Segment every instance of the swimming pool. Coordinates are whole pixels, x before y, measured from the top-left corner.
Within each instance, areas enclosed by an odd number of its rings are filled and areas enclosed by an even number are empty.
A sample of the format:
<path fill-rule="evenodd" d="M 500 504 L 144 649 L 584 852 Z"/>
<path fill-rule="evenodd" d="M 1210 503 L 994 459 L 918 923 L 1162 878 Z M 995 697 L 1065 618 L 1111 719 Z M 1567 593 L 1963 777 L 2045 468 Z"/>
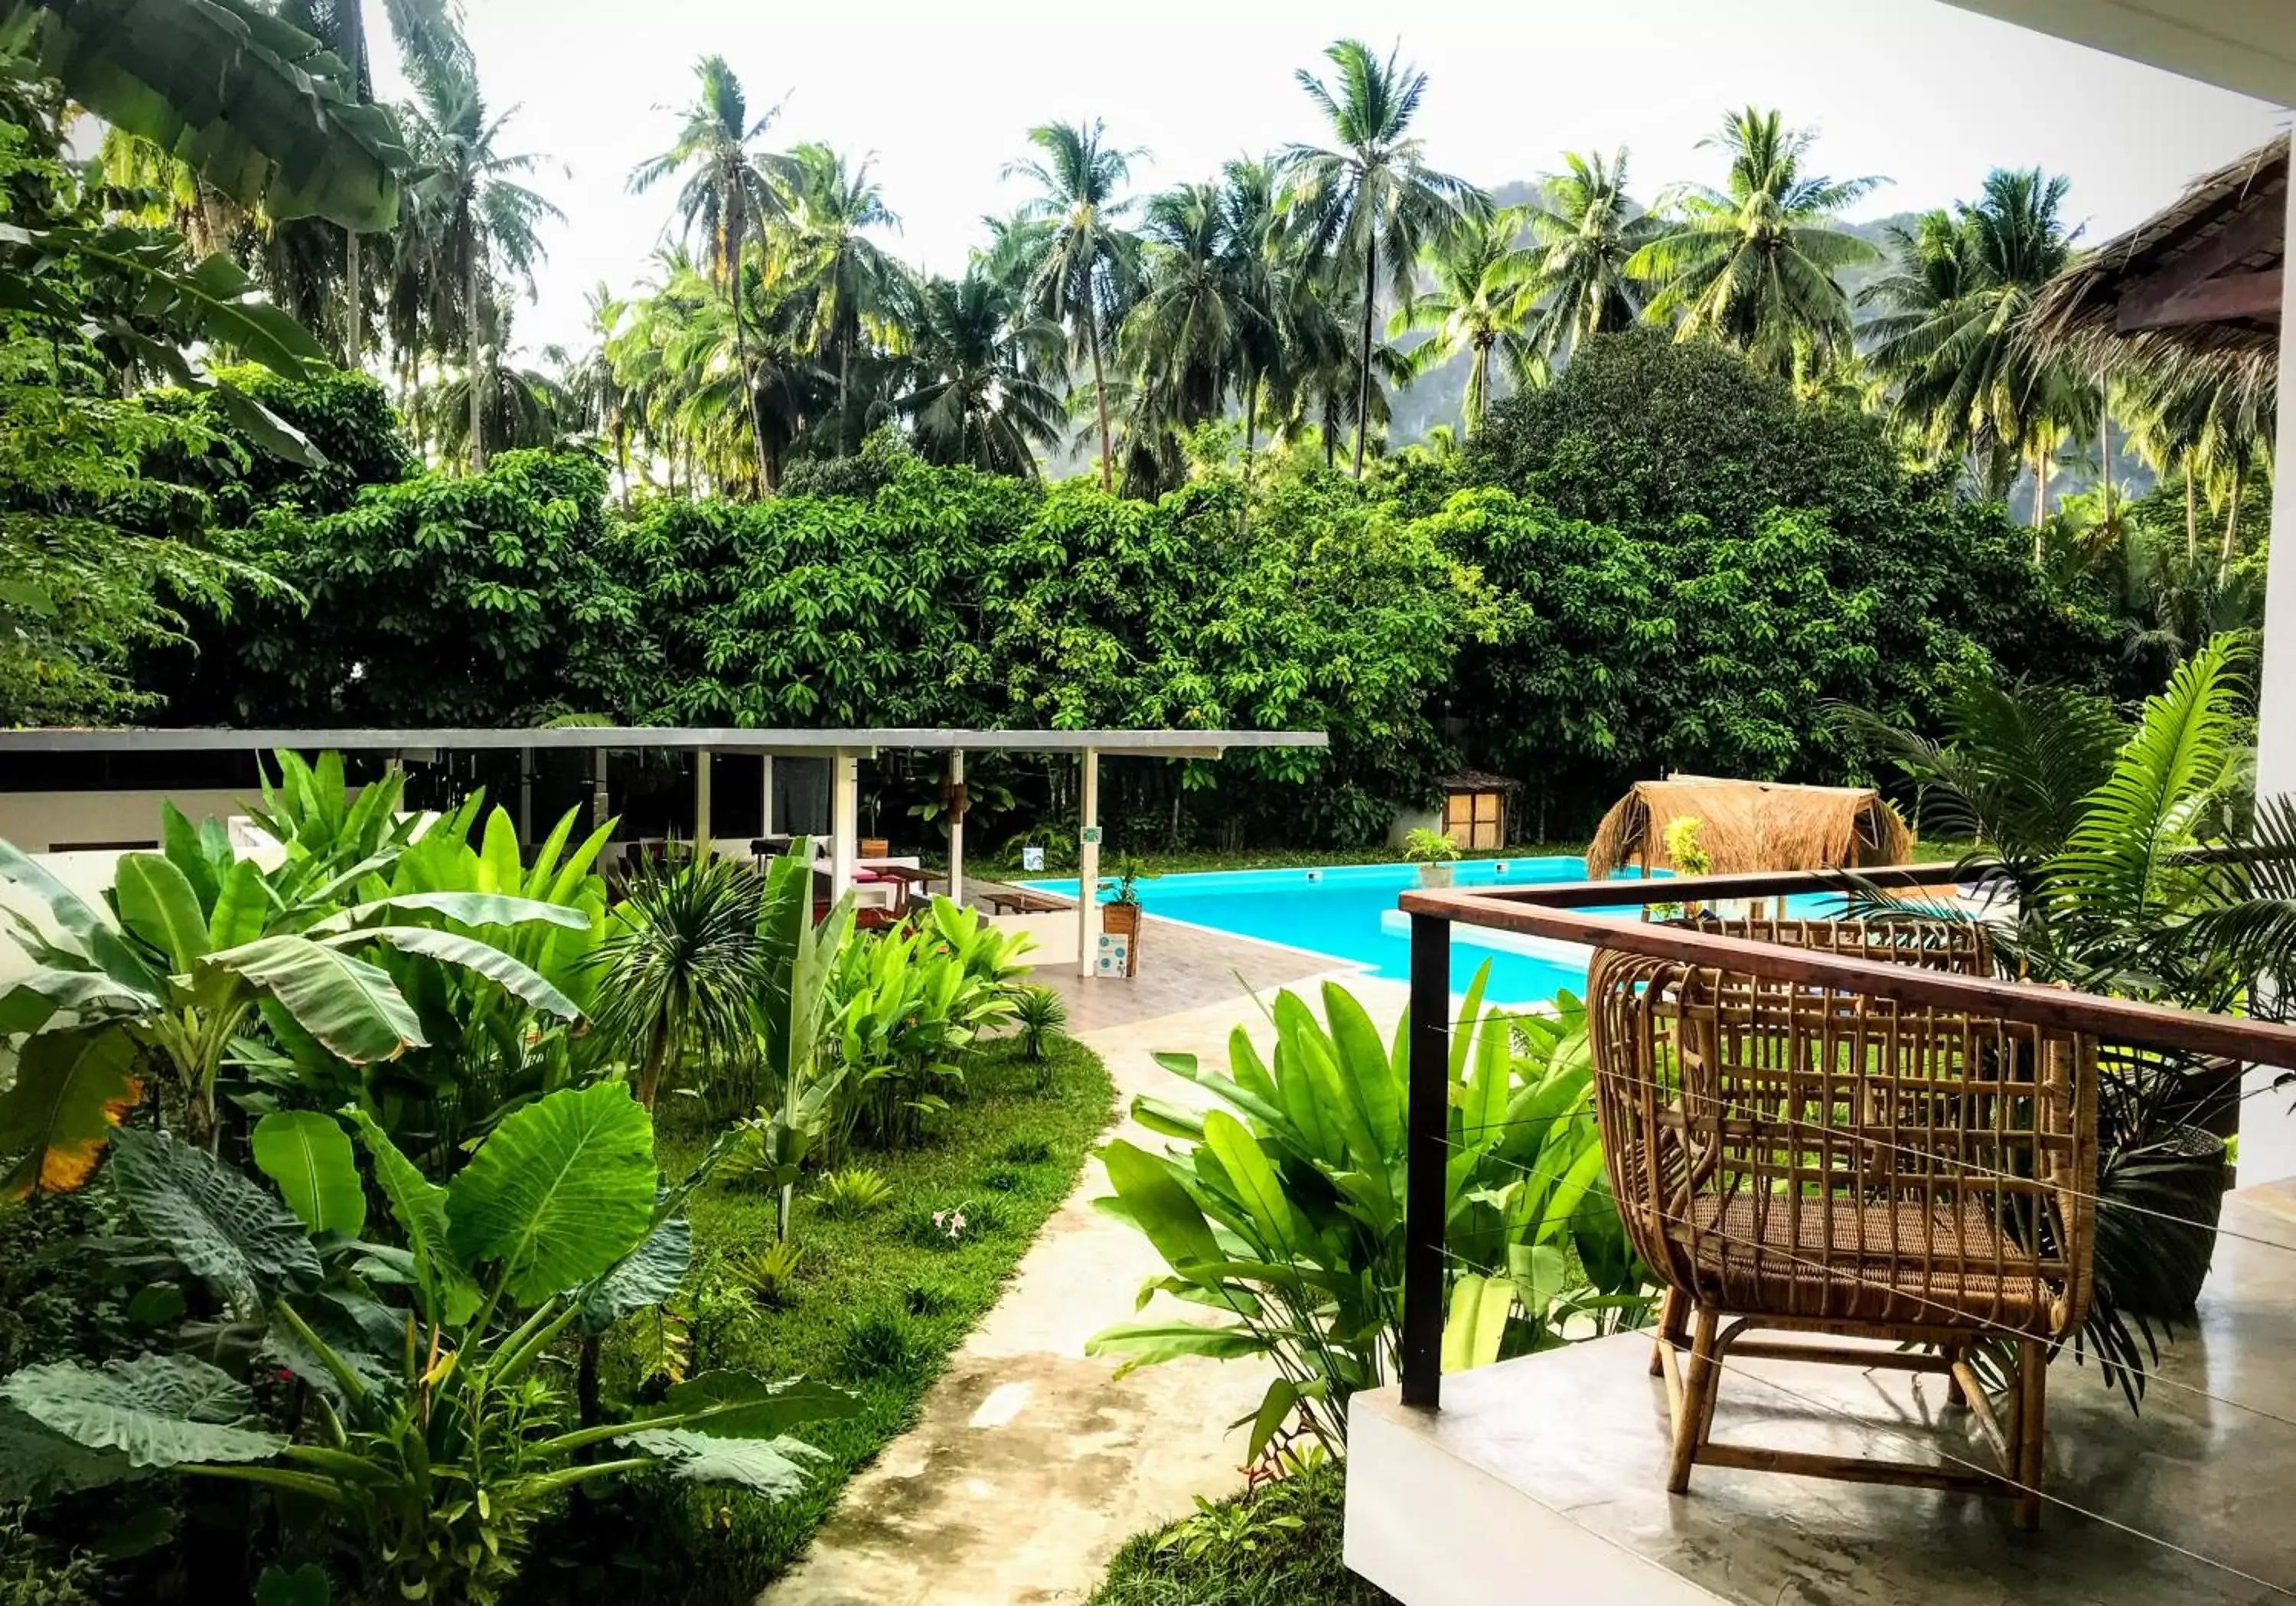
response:
<path fill-rule="evenodd" d="M 1409 968 L 1408 918 L 1396 905 L 1401 893 L 1420 884 L 1415 865 L 1394 863 L 1141 877 L 1136 885 L 1143 910 L 1163 918 L 1293 947 L 1364 965 L 1378 976 L 1407 982 Z M 1518 1005 L 1550 1001 L 1559 990 L 1583 992 L 1590 951 L 1578 945 L 1455 922 L 1452 946 L 1452 988 L 1463 993 L 1486 960 L 1492 966 L 1486 996 L 1494 1003 Z M 1465 886 L 1554 884 L 1585 880 L 1585 861 L 1570 855 L 1459 861 L 1454 885 Z M 1074 898 L 1079 882 L 1071 878 L 1028 881 L 1029 887 Z M 1790 900 L 1790 912 L 1817 912 L 1830 899 Z M 1603 912 L 1632 913 L 1632 905 Z"/>
<path fill-rule="evenodd" d="M 1141 877 L 1136 885 L 1143 909 L 1160 917 L 1299 948 L 1362 964 L 1382 976 L 1408 980 L 1408 919 L 1396 905 L 1399 894 L 1420 884 L 1415 866 L 1408 864 L 1377 864 Z M 1454 925 L 1453 990 L 1463 992 L 1484 960 L 1493 966 L 1487 995 L 1495 1002 L 1522 1004 L 1550 1000 L 1559 990 L 1583 991 L 1588 951 L 1573 945 L 1461 925 Z M 1459 886 L 1570 882 L 1585 878 L 1583 859 L 1559 856 L 1460 862 L 1454 881 Z M 1079 884 L 1072 878 L 1028 881 L 1028 886 L 1073 898 Z"/>

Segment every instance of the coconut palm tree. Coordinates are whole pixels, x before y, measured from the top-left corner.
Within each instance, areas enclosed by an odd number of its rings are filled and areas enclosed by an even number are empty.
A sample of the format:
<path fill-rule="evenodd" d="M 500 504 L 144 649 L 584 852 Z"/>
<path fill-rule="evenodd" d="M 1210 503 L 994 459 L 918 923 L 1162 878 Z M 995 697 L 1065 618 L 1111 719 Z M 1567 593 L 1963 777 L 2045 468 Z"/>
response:
<path fill-rule="evenodd" d="M 1337 41 L 1324 53 L 1336 75 L 1331 86 L 1304 68 L 1294 76 L 1328 122 L 1335 145 L 1329 148 L 1294 144 L 1285 152 L 1318 254 L 1328 259 L 1334 274 L 1360 284 L 1360 309 L 1355 345 L 1357 365 L 1353 417 L 1358 426 L 1353 472 L 1362 475 L 1374 362 L 1375 301 L 1383 281 L 1398 301 L 1407 296 L 1421 251 L 1447 237 L 1464 215 L 1488 210 L 1488 197 L 1465 181 L 1429 167 L 1420 140 L 1410 132 L 1426 88 L 1427 76 L 1391 54 L 1383 62 L 1360 40 Z"/>
<path fill-rule="evenodd" d="M 615 337 L 627 310 L 627 304 L 613 296 L 603 280 L 586 295 L 591 342 L 567 367 L 564 388 L 587 427 L 611 445 L 619 483 L 619 499 L 625 515 L 630 510 L 629 399 L 616 372 L 611 354 Z"/>
<path fill-rule="evenodd" d="M 1530 335 L 1533 344 L 1551 362 L 1560 359 L 1587 336 L 1627 328 L 1640 316 L 1645 301 L 1644 285 L 1628 272 L 1628 262 L 1663 231 L 1663 223 L 1631 200 L 1628 193 L 1628 155 L 1623 146 L 1607 160 L 1600 153 L 1565 152 L 1566 171 L 1542 176 L 1539 199 L 1529 207 L 1530 225 L 1544 252 L 1535 292 L 1539 304 Z"/>
<path fill-rule="evenodd" d="M 1120 351 L 1155 427 L 1185 429 L 1219 416 L 1241 384 L 1254 353 L 1265 352 L 1275 330 L 1264 265 L 1253 241 L 1231 235 L 1233 196 L 1217 183 L 1187 185 L 1151 198 L 1142 220 L 1144 289 L 1121 329 Z"/>
<path fill-rule="evenodd" d="M 1786 127 L 1779 112 L 1750 107 L 1726 116 L 1721 129 L 1701 145 L 1724 151 L 1731 159 L 1725 187 L 1685 186 L 1672 194 L 1665 230 L 1629 259 L 1628 271 L 1658 287 L 1645 316 L 1677 324 L 1682 338 L 1718 337 L 1743 350 L 1759 366 L 1783 375 L 1810 379 L 1852 344 L 1850 309 L 1835 273 L 1874 258 L 1874 248 L 1838 226 L 1835 215 L 1886 181 L 1872 177 L 1838 180 L 1806 170 L 1815 133 Z"/>
<path fill-rule="evenodd" d="M 1004 175 L 1029 178 L 1039 191 L 1016 215 L 1020 226 L 1002 243 L 1013 270 L 1025 275 L 1030 301 L 1040 315 L 1056 319 L 1069 328 L 1072 357 L 1090 360 L 1100 441 L 1103 489 L 1113 489 L 1114 466 L 1104 351 L 1108 333 L 1118 325 L 1136 288 L 1138 251 L 1136 239 L 1123 223 L 1134 203 L 1119 194 L 1129 179 L 1131 161 L 1147 152 L 1108 146 L 1104 125 L 1096 119 L 1088 127 L 1054 121 L 1031 129 L 1028 136 L 1041 156 L 1006 166 Z"/>
<path fill-rule="evenodd" d="M 1315 266 L 1300 248 L 1305 235 L 1286 209 L 1282 163 L 1275 158 L 1232 160 L 1223 167 L 1219 194 L 1225 251 L 1233 260 L 1230 273 L 1265 313 L 1243 326 L 1236 352 L 1237 383 L 1244 426 L 1244 468 L 1249 480 L 1264 392 L 1273 380 L 1279 387 L 1292 343 L 1291 330 L 1298 303 L 1307 293 Z"/>
<path fill-rule="evenodd" d="M 788 168 L 777 183 L 786 218 L 781 232 L 791 259 L 790 276 L 801 285 L 796 315 L 808 329 L 817 359 L 837 373 L 836 404 L 840 450 L 857 436 L 847 422 L 852 360 L 867 325 L 882 322 L 893 312 L 907 286 L 907 269 L 865 233 L 871 229 L 898 228 L 898 218 L 885 207 L 868 158 L 853 168 L 827 145 L 808 142 L 788 152 Z"/>
<path fill-rule="evenodd" d="M 916 449 L 928 462 L 970 465 L 988 472 L 1034 478 L 1037 471 L 1035 449 L 1057 445 L 1064 422 L 1061 396 L 1046 378 L 1061 375 L 1064 367 L 1063 333 L 1057 323 L 1035 316 L 978 260 L 957 280 L 934 279 L 923 287 L 911 338 L 911 386 L 898 405 L 910 419 Z"/>
<path fill-rule="evenodd" d="M 383 0 L 384 17 L 406 72 L 415 82 L 441 76 L 475 79 L 475 61 L 460 28 L 459 9 L 449 0 Z M 280 18 L 319 38 L 346 65 L 346 86 L 362 105 L 373 102 L 373 79 L 367 44 L 365 0 L 286 0 L 277 8 Z M 343 347 L 347 366 L 360 366 L 365 328 L 365 257 L 360 231 L 342 230 Z"/>
<path fill-rule="evenodd" d="M 758 416 L 746 330 L 737 307 L 744 250 L 785 207 L 774 178 L 793 177 L 789 160 L 756 147 L 780 111 L 777 104 L 751 118 L 743 87 L 723 57 L 710 54 L 696 62 L 697 97 L 681 111 L 678 136 L 668 150 L 637 165 L 628 179 L 631 193 L 642 193 L 666 180 L 683 174 L 675 210 L 684 230 L 703 235 L 709 281 L 737 309 L 732 323 L 738 373 L 748 399 L 758 483 L 764 490 L 772 489 L 764 423 Z"/>
<path fill-rule="evenodd" d="M 416 187 L 413 222 L 439 295 L 453 295 L 455 314 L 463 326 L 464 370 L 478 376 L 485 367 L 483 340 L 494 299 L 516 281 L 533 295 L 535 268 L 545 255 L 538 235 L 543 222 L 564 218 L 557 206 L 514 177 L 533 171 L 540 158 L 501 150 L 503 134 L 518 108 L 489 118 L 474 78 L 444 72 L 419 82 L 419 102 L 406 112 L 410 148 L 428 172 Z M 468 384 L 470 461 L 474 471 L 483 471 L 487 458 L 483 384 Z"/>
<path fill-rule="evenodd" d="M 1495 350 L 1505 361 L 1511 381 L 1519 386 L 1538 376 L 1543 362 L 1528 333 L 1534 316 L 1542 253 L 1527 243 L 1529 218 L 1526 209 L 1512 208 L 1464 222 L 1442 243 L 1430 247 L 1421 259 L 1432 289 L 1409 293 L 1390 319 L 1390 338 L 1416 330 L 1431 336 L 1407 353 L 1414 375 L 1464 354 L 1471 358 L 1468 383 L 1462 402 L 1462 428 L 1470 436 L 1480 428 L 1491 397 L 1491 364 Z"/>
<path fill-rule="evenodd" d="M 1988 177 L 1980 199 L 1890 230 L 1893 269 L 1860 293 L 1859 306 L 1881 309 L 1866 326 L 1869 357 L 1876 370 L 1897 385 L 1897 416 L 1930 450 L 1940 456 L 1973 455 L 1989 496 L 2005 495 L 2021 458 L 2065 426 L 2096 424 L 2089 387 L 2063 366 L 2039 359 L 2024 329 L 2039 289 L 2069 263 L 2079 231 L 2066 229 L 2061 216 L 2070 181 L 2038 171 L 1997 169 Z M 2046 461 L 2036 460 L 2037 479 L 2046 485 Z M 2046 502 L 2037 496 L 2037 516 Z"/>

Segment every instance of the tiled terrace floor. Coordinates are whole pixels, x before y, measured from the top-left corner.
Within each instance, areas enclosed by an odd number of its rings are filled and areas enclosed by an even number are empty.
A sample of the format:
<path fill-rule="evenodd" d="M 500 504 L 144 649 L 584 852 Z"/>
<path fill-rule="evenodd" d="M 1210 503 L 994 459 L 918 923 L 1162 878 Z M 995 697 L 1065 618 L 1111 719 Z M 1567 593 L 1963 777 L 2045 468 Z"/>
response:
<path fill-rule="evenodd" d="M 1389 1394 L 1356 1400 L 1348 1537 L 1349 1558 L 1411 1606 L 1544 1600 L 1566 1573 L 1582 1599 L 1806 1606 L 2182 1606 L 2204 1601 L 2252 1606 L 2296 1599 L 2296 1212 L 2284 1186 L 2233 1196 L 2198 1320 L 2164 1349 L 2140 1416 L 2068 1353 L 2051 1370 L 2045 1511 L 2039 1533 L 2016 1533 L 2000 1501 L 1699 1466 L 1686 1497 L 1665 1493 L 1664 1396 L 1646 1371 L 1650 1340 L 1628 1335 L 1447 1378 L 1440 1413 L 1408 1412 Z M 1783 1447 L 1920 1459 L 1935 1445 L 1972 1459 L 1983 1456 L 1956 1412 L 1940 1436 L 1941 1380 L 1749 1360 L 1725 1372 L 1715 1437 Z M 1518 1540 L 1546 1560 L 1537 1575 L 1508 1571 Z"/>

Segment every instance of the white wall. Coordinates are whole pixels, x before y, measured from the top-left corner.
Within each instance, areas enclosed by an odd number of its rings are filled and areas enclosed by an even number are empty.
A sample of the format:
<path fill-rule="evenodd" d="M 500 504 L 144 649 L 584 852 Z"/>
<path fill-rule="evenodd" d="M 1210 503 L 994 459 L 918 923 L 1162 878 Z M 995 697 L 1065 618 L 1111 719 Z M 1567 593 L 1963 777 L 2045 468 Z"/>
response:
<path fill-rule="evenodd" d="M 0 792 L 0 837 L 29 852 L 47 852 L 58 843 L 158 843 L 160 836 L 160 804 L 170 800 L 193 824 L 209 816 L 222 819 L 245 812 L 248 801 L 260 797 L 253 784 L 238 788 L 107 791 Z"/>

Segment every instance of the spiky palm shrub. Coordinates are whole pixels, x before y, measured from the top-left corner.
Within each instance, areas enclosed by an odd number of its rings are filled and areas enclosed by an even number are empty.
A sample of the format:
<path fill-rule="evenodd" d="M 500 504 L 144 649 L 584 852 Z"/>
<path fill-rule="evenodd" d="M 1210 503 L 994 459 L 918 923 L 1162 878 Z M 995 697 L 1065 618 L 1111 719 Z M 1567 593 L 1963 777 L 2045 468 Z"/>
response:
<path fill-rule="evenodd" d="M 705 1065 L 716 1066 L 736 1055 L 755 1055 L 750 1005 L 766 979 L 758 931 L 764 885 L 754 870 L 738 861 L 673 852 L 660 861 L 641 868 L 612 915 L 594 961 L 602 968 L 595 1018 L 599 1027 L 629 1058 L 637 1099 L 651 1111 L 664 1083 L 674 1083 L 688 1052 L 697 1052 Z"/>

